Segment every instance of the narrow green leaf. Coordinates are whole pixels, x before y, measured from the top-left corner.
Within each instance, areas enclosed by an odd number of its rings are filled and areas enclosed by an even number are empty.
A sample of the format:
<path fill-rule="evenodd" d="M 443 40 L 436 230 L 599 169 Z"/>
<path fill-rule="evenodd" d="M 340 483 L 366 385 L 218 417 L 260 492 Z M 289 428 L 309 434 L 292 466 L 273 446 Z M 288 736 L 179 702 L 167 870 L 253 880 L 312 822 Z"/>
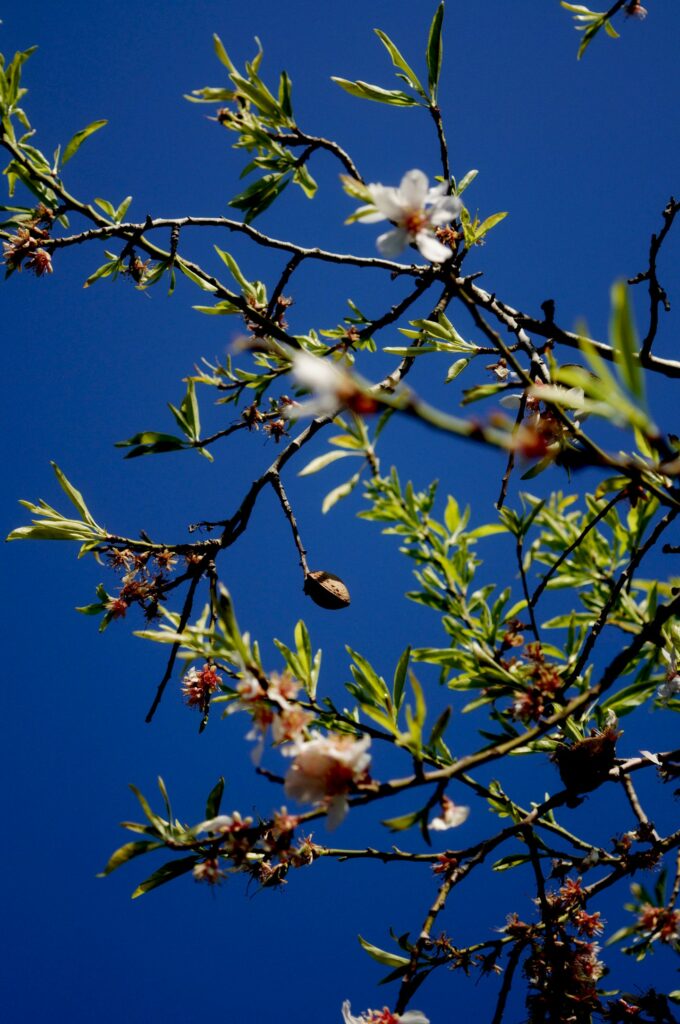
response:
<path fill-rule="evenodd" d="M 360 98 L 397 106 L 411 106 L 418 105 L 418 101 L 401 90 L 388 90 L 359 80 L 355 82 L 332 76 L 331 80 L 342 87 L 349 94 Z"/>
<path fill-rule="evenodd" d="M 62 166 L 66 164 L 77 151 L 85 140 L 108 123 L 108 120 L 97 120 L 75 134 L 68 143 L 64 150 L 62 160 Z"/>
<path fill-rule="evenodd" d="M 115 209 L 113 205 L 108 201 L 101 198 L 95 198 L 94 203 L 98 206 L 113 220 L 115 216 Z"/>
<path fill-rule="evenodd" d="M 89 525 L 99 530 L 100 529 L 95 521 L 89 512 L 82 495 L 68 480 L 64 474 L 55 462 L 51 461 L 51 465 L 61 487 L 77 510 L 83 521 Z"/>
<path fill-rule="evenodd" d="M 470 359 L 460 358 L 453 363 L 449 368 L 446 375 L 445 383 L 449 383 L 455 379 L 470 363 Z"/>
<path fill-rule="evenodd" d="M 421 822 L 423 818 L 423 814 L 422 809 L 414 812 L 409 813 L 392 818 L 383 820 L 381 823 L 392 832 L 405 831 Z"/>
<path fill-rule="evenodd" d="M 215 53 L 222 64 L 231 72 L 235 72 L 237 69 L 229 57 L 223 44 L 220 38 L 217 34 L 213 34 L 213 44 Z"/>
<path fill-rule="evenodd" d="M 169 882 L 178 877 L 191 871 L 199 859 L 195 854 L 187 857 L 181 858 L 168 862 L 156 871 L 137 887 L 132 894 L 132 899 L 135 899 L 156 888 Z"/>
<path fill-rule="evenodd" d="M 203 290 L 208 292 L 215 293 L 217 290 L 216 286 L 205 280 L 201 277 L 181 260 L 179 257 L 175 257 L 175 263 L 183 274 L 196 284 Z"/>
<path fill-rule="evenodd" d="M 628 287 L 624 281 L 619 281 L 612 286 L 611 293 L 612 314 L 610 324 L 610 336 L 615 355 L 615 360 L 624 383 L 632 395 L 639 399 L 643 398 L 643 378 L 638 358 L 639 346 L 629 299 Z"/>
<path fill-rule="evenodd" d="M 431 97 L 433 102 L 435 101 L 441 70 L 443 52 L 442 41 L 442 27 L 444 11 L 444 4 L 442 0 L 435 14 L 430 27 L 426 52 L 426 59 L 428 71 L 428 83 Z"/>
<path fill-rule="evenodd" d="M 218 815 L 225 786 L 225 782 L 224 777 L 220 777 L 208 796 L 206 803 L 206 820 L 211 819 Z"/>
<path fill-rule="evenodd" d="M 164 843 L 144 840 L 128 842 L 116 850 L 112 855 L 103 870 L 98 873 L 96 877 L 103 878 L 110 874 L 115 870 L 132 859 L 139 856 L 164 846 Z"/>
<path fill-rule="evenodd" d="M 403 652 L 398 661 L 395 671 L 393 682 L 392 701 L 397 712 L 400 708 L 403 700 L 406 677 L 412 647 L 408 646 Z"/>
<path fill-rule="evenodd" d="M 385 966 L 394 967 L 400 967 L 407 966 L 410 962 L 409 958 L 404 957 L 386 952 L 373 945 L 364 939 L 359 934 L 358 939 L 363 949 L 375 960 Z"/>
<path fill-rule="evenodd" d="M 419 80 L 396 46 L 392 41 L 384 32 L 379 29 L 375 29 L 374 31 L 387 50 L 392 60 L 393 65 L 403 71 L 411 86 L 415 90 L 424 98 L 426 98 L 426 94 Z"/>
<path fill-rule="evenodd" d="M 321 508 L 322 514 L 325 514 L 340 501 L 351 494 L 360 480 L 361 473 L 359 472 L 352 476 L 349 480 L 333 489 L 327 494 L 323 500 Z"/>
<path fill-rule="evenodd" d="M 306 476 L 314 474 L 336 461 L 345 458 L 362 454 L 358 452 L 340 451 L 329 451 L 313 459 L 308 463 L 298 472 L 298 476 Z"/>

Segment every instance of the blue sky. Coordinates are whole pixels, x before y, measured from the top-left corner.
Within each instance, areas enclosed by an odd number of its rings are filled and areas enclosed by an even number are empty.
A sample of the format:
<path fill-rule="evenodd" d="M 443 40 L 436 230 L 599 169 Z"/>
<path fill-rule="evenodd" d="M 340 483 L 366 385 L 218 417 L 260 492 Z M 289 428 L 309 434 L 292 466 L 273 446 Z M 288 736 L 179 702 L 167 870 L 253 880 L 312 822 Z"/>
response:
<path fill-rule="evenodd" d="M 7 1019 L 83 1022 L 179 1020 L 336 1021 L 343 997 L 357 1009 L 390 1001 L 390 990 L 374 991 L 381 971 L 359 950 L 356 934 L 386 946 L 389 929 L 417 931 L 434 889 L 429 877 L 393 867 L 322 864 L 294 874 L 284 891 L 256 893 L 235 877 L 215 893 L 184 880 L 132 903 L 128 896 L 147 868 L 141 861 L 103 881 L 94 876 L 124 836 L 116 823 L 138 814 L 127 781 L 152 796 L 157 774 L 164 776 L 180 817 L 199 821 L 205 796 L 219 775 L 228 777 L 225 809 L 266 814 L 281 801 L 270 785 L 252 774 L 237 715 L 197 736 L 197 720 L 171 690 L 151 728 L 143 720 L 162 667 L 161 651 L 132 637 L 126 620 L 99 637 L 94 622 L 71 610 L 90 601 L 106 571 L 61 545 L 15 544 L 2 549 L 9 656 L 3 693 L 6 919 L 13 923 L 3 965 Z M 620 41 L 599 38 L 577 65 L 577 35 L 556 0 L 447 4 L 441 99 L 456 177 L 475 167 L 481 172 L 466 199 L 483 216 L 506 209 L 509 215 L 467 265 L 484 271 L 484 287 L 532 312 L 552 296 L 567 327 L 584 317 L 595 336 L 605 337 L 611 282 L 644 268 L 650 234 L 678 180 L 680 157 L 677 58 L 680 8 L 651 1 L 648 20 L 624 23 Z M 96 118 L 110 120 L 67 167 L 67 187 L 82 199 L 134 197 L 130 217 L 225 214 L 243 164 L 228 135 L 181 97 L 192 89 L 225 82 L 210 39 L 217 31 L 238 66 L 253 55 L 256 35 L 262 40 L 268 82 L 285 66 L 293 80 L 295 111 L 302 126 L 343 143 L 369 180 L 395 184 L 412 166 L 436 174 L 437 143 L 424 113 L 361 103 L 331 84 L 330 74 L 392 86 L 392 69 L 372 30 L 383 28 L 415 63 L 421 60 L 434 2 L 259 3 L 250 10 L 232 2 L 68 3 L 57 17 L 54 4 L 39 0 L 5 11 L 0 34 L 4 54 L 39 44 L 25 71 L 26 107 L 46 153 Z M 170 300 L 161 291 L 140 294 L 122 282 L 82 290 L 82 282 L 101 261 L 100 252 L 81 248 L 58 254 L 50 279 L 16 274 L 2 286 L 5 350 L 3 534 L 25 521 L 15 498 L 59 500 L 48 462 L 55 459 L 86 496 L 94 515 L 113 531 L 179 540 L 187 523 L 228 515 L 277 450 L 260 435 L 236 438 L 211 465 L 190 453 L 124 462 L 112 443 L 143 429 L 172 429 L 165 402 L 181 398 L 182 380 L 200 357 L 223 356 L 238 327 L 226 318 L 200 317 L 190 306 L 203 300 L 183 280 Z M 440 626 L 429 612 L 403 600 L 411 569 L 375 526 L 353 518 L 363 505 L 359 493 L 322 518 L 320 499 L 343 476 L 333 468 L 314 478 L 285 478 L 313 563 L 342 576 L 350 585 L 353 606 L 336 619 L 305 600 L 287 525 L 271 495 L 258 504 L 251 528 L 225 559 L 224 572 L 242 625 L 254 631 L 275 668 L 272 635 L 290 643 L 295 622 L 305 616 L 315 645 L 324 647 L 324 685 L 336 695 L 348 677 L 345 643 L 361 651 L 387 676 L 407 642 L 436 643 Z M 500 473 L 498 458 L 410 424 L 385 435 L 382 457 L 421 487 L 438 477 L 442 491 L 473 502 L 475 522 L 491 520 Z M 374 228 L 342 225 L 353 204 L 338 188 L 336 166 L 322 156 L 313 168 L 321 189 L 314 204 L 292 193 L 258 222 L 271 235 L 335 250 L 373 255 Z M 289 319 L 296 332 L 339 322 L 348 296 L 372 310 L 395 301 L 381 278 L 322 267 L 302 274 Z M 528 910 L 531 880 L 516 882 L 523 907 L 508 904 L 506 876 L 486 875 L 483 891 L 462 887 L 441 925 L 461 943 L 488 939 L 510 909 Z M 435 976 L 416 1001 L 436 1024 L 451 1021 L 451 1006 L 468 1005 L 457 1020 L 485 1019 L 498 982 Z M 229 238 L 185 234 L 186 253 L 210 263 L 213 240 L 234 252 L 248 275 L 273 278 L 281 264 Z M 378 828 L 358 812 L 337 843 L 385 842 Z M 678 240 L 670 237 L 661 269 L 670 291 L 677 285 Z M 641 725 L 659 745 L 672 728 L 658 712 Z M 620 830 L 626 807 L 613 799 L 601 834 Z M 518 793 L 534 795 L 535 766 L 517 767 Z M 677 316 L 671 314 L 657 354 L 672 355 Z M 654 964 L 659 988 L 672 974 L 664 949 Z M 487 571 L 503 570 L 502 553 L 491 544 Z M 482 807 L 463 838 L 485 834 Z M 606 909 L 614 927 L 622 923 L 621 898 Z M 543 790 L 556 786 L 554 770 L 545 762 Z M 204 400 L 207 425 L 225 422 Z M 671 391 L 659 390 L 672 429 Z"/>

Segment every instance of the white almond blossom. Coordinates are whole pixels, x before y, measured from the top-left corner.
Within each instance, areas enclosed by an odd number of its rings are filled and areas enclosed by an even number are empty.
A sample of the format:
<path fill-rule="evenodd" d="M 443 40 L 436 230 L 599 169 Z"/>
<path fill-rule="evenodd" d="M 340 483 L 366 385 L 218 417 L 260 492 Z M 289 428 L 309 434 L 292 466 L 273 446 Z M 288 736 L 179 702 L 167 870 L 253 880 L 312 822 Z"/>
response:
<path fill-rule="evenodd" d="M 399 254 L 408 244 L 414 243 L 424 258 L 435 263 L 442 263 L 450 259 L 453 254 L 451 250 L 436 238 L 435 229 L 451 222 L 461 213 L 462 203 L 458 197 L 446 194 L 445 183 L 429 189 L 427 176 L 420 170 L 414 169 L 405 174 L 398 188 L 374 184 L 367 185 L 372 203 L 359 209 L 354 216 L 367 224 L 386 219 L 392 221 L 396 227 L 377 238 L 377 247 L 384 256 L 389 257 Z"/>
<path fill-rule="evenodd" d="M 410 1010 L 402 1014 L 392 1013 L 386 1006 L 381 1010 L 369 1010 L 357 1017 L 351 1013 L 351 1003 L 346 999 L 342 1006 L 343 1024 L 429 1024 L 429 1020 L 421 1011 Z"/>
<path fill-rule="evenodd" d="M 375 401 L 365 394 L 350 374 L 327 359 L 318 357 L 302 350 L 294 353 L 292 360 L 291 374 L 296 384 L 312 393 L 313 397 L 302 403 L 292 403 L 283 410 L 283 415 L 287 418 L 335 416 L 343 406 L 356 407 L 356 411 L 374 411 Z M 371 408 L 359 408 L 364 404 L 370 404 Z"/>
<path fill-rule="evenodd" d="M 327 822 L 329 829 L 335 828 L 345 817 L 348 807 L 346 795 L 365 774 L 370 764 L 371 757 L 367 752 L 371 738 L 367 735 L 357 739 L 349 735 L 332 734 L 328 736 L 316 736 L 310 740 L 301 739 L 281 751 L 294 759 L 286 775 L 284 788 L 287 796 L 299 802 L 317 805 L 328 804 Z"/>
<path fill-rule="evenodd" d="M 445 795 L 440 800 L 442 812 L 441 815 L 432 819 L 428 826 L 430 830 L 438 831 L 442 831 L 457 827 L 465 822 L 469 816 L 471 809 L 467 806 L 457 805 Z"/>

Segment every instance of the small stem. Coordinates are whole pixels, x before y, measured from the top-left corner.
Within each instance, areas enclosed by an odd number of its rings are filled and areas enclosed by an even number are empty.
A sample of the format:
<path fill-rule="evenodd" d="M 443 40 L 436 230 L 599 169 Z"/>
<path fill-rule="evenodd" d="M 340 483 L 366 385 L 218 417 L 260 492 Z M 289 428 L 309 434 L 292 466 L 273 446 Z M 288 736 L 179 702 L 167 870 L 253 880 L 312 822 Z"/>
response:
<path fill-rule="evenodd" d="M 503 506 L 507 493 L 510 477 L 515 464 L 515 452 L 512 448 L 509 452 L 505 471 L 501 483 L 501 487 L 498 499 L 496 503 L 496 507 L 499 511 Z M 513 432 L 513 436 L 517 431 L 524 417 L 526 406 L 526 393 L 523 392 L 520 399 L 520 403 L 515 422 L 515 426 Z"/>
<path fill-rule="evenodd" d="M 303 570 L 303 574 L 307 576 L 309 572 L 306 556 L 306 551 L 302 543 L 296 520 L 289 501 L 278 473 L 273 473 L 270 477 L 270 483 L 278 496 L 285 515 L 291 527 L 294 540 L 300 556 L 300 564 Z"/>
<path fill-rule="evenodd" d="M 166 687 L 171 677 L 176 659 L 182 642 L 178 639 L 172 646 L 164 675 L 158 686 L 156 694 L 145 719 L 146 723 L 151 723 L 163 696 Z M 177 634 L 182 634 L 186 626 L 192 610 L 194 598 L 199 581 L 205 568 L 205 558 L 198 566 L 189 587 L 177 628 Z"/>
<path fill-rule="evenodd" d="M 640 802 L 632 781 L 628 773 L 622 773 L 620 777 L 623 788 L 633 811 L 643 829 L 643 834 L 649 834 L 656 842 L 660 838 L 655 829 L 650 829 L 650 821 Z"/>
<path fill-rule="evenodd" d="M 499 992 L 496 1008 L 490 1024 L 501 1024 L 507 1001 L 512 985 L 516 969 L 523 951 L 527 943 L 520 940 L 513 947 L 508 957 L 508 961 L 501 988 Z"/>
<path fill-rule="evenodd" d="M 533 606 L 530 597 L 526 574 L 524 566 L 523 547 L 523 537 L 519 534 L 516 538 L 516 555 L 519 568 L 523 592 L 529 613 L 531 622 L 531 626 L 535 639 L 540 643 L 540 634 L 538 628 Z"/>
<path fill-rule="evenodd" d="M 589 532 L 603 519 L 619 500 L 624 496 L 625 492 L 620 492 L 602 507 L 576 538 L 562 553 L 551 566 L 538 585 L 530 601 L 530 605 L 533 609 L 547 585 L 547 584 L 559 567 L 580 545 Z"/>

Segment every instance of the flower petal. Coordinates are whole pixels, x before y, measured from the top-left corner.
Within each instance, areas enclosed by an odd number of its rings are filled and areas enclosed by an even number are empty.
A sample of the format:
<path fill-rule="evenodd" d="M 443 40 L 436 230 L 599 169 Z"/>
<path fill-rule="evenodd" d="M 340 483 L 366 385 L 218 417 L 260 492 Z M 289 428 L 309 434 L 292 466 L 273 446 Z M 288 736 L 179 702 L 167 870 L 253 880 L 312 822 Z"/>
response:
<path fill-rule="evenodd" d="M 385 256 L 391 256 L 398 255 L 405 247 L 409 239 L 408 233 L 404 228 L 398 227 L 378 237 L 376 244 L 379 251 Z"/>
<path fill-rule="evenodd" d="M 417 247 L 424 258 L 433 263 L 444 263 L 453 256 L 452 250 L 440 243 L 430 232 L 424 230 L 417 233 L 414 240 Z"/>
<path fill-rule="evenodd" d="M 452 196 L 447 196 L 437 200 L 433 205 L 428 215 L 431 224 L 438 226 L 448 223 L 459 215 L 462 208 L 462 202 L 458 197 Z"/>
<path fill-rule="evenodd" d="M 380 184 L 371 184 L 368 188 L 373 203 L 386 219 L 395 221 L 399 221 L 403 218 L 405 211 L 403 199 L 394 187 L 387 187 Z"/>
<path fill-rule="evenodd" d="M 402 179 L 399 190 L 401 200 L 406 204 L 409 209 L 422 209 L 428 195 L 428 180 L 424 172 L 415 169 L 406 173 Z"/>
<path fill-rule="evenodd" d="M 351 1005 L 349 1000 L 345 1000 L 342 1005 L 342 1012 L 344 1024 L 363 1024 L 363 1018 L 358 1018 L 351 1014 Z"/>

